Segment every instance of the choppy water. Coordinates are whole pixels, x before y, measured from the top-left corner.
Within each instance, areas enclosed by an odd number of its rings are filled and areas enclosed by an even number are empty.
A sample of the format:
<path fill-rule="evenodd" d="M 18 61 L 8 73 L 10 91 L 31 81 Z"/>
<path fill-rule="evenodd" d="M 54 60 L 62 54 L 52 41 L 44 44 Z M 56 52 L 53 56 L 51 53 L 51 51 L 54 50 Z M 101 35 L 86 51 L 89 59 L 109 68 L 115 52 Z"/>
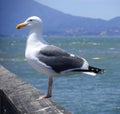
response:
<path fill-rule="evenodd" d="M 103 75 L 99 75 L 95 77 L 91 77 L 87 75 L 83 74 L 66 77 L 55 78 L 54 80 L 53 93 L 53 99 L 63 106 L 69 110 L 74 114 L 120 114 L 120 38 L 112 37 L 114 38 L 63 38 L 57 37 L 59 38 L 46 38 L 46 39 L 49 43 L 54 44 L 74 54 L 80 55 L 88 60 L 90 64 L 105 69 L 106 71 Z M 26 39 L 24 38 L 0 38 L 0 63 L 11 71 L 15 73 L 20 77 L 33 85 L 45 93 L 46 93 L 47 87 L 47 77 L 38 73 L 29 66 L 26 61 L 24 57 L 24 52 Z"/>

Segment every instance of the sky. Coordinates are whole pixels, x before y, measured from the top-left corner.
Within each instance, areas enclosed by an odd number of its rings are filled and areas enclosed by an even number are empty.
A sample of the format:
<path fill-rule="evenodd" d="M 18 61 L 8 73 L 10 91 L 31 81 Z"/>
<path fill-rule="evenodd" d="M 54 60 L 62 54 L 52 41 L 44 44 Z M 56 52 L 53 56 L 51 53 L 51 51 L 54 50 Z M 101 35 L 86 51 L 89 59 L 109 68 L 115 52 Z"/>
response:
<path fill-rule="evenodd" d="M 56 9 L 65 13 L 70 14 L 76 16 L 80 16 L 94 18 L 99 18 L 107 20 L 111 19 L 115 17 L 120 16 L 120 0 L 34 0 L 48 6 L 52 8 Z"/>

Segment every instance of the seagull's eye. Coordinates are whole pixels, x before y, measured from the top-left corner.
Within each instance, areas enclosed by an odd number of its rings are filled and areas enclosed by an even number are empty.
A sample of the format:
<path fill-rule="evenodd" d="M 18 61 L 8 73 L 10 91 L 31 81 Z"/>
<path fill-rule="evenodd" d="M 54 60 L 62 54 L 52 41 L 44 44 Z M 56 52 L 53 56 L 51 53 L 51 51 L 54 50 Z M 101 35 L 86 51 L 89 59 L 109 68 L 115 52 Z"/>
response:
<path fill-rule="evenodd" d="M 31 18 L 29 21 L 33 21 Z"/>

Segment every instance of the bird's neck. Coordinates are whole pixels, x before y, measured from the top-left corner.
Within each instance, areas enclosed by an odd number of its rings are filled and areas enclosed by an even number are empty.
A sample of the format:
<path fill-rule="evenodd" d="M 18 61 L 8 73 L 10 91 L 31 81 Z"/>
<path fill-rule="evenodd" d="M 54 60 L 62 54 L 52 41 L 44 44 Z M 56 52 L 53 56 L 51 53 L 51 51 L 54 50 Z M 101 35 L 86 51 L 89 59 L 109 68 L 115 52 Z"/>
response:
<path fill-rule="evenodd" d="M 42 34 L 42 28 L 38 27 L 34 28 L 30 28 L 30 32 L 27 40 L 27 44 L 30 44 L 35 45 L 36 43 L 45 44 L 46 44 L 46 41 L 43 39 Z"/>

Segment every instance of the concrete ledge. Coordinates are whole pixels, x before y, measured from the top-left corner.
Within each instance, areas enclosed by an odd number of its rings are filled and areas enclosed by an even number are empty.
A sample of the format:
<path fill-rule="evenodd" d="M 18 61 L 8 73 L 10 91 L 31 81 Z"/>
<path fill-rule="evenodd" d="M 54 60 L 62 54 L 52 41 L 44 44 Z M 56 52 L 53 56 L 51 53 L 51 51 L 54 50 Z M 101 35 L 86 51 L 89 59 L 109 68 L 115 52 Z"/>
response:
<path fill-rule="evenodd" d="M 51 99 L 45 99 L 38 101 L 35 100 L 41 95 L 43 95 L 40 91 L 31 85 L 17 77 L 17 76 L 6 69 L 2 66 L 0 66 L 0 114 L 71 114 L 71 113 L 62 107 L 54 101 Z"/>

